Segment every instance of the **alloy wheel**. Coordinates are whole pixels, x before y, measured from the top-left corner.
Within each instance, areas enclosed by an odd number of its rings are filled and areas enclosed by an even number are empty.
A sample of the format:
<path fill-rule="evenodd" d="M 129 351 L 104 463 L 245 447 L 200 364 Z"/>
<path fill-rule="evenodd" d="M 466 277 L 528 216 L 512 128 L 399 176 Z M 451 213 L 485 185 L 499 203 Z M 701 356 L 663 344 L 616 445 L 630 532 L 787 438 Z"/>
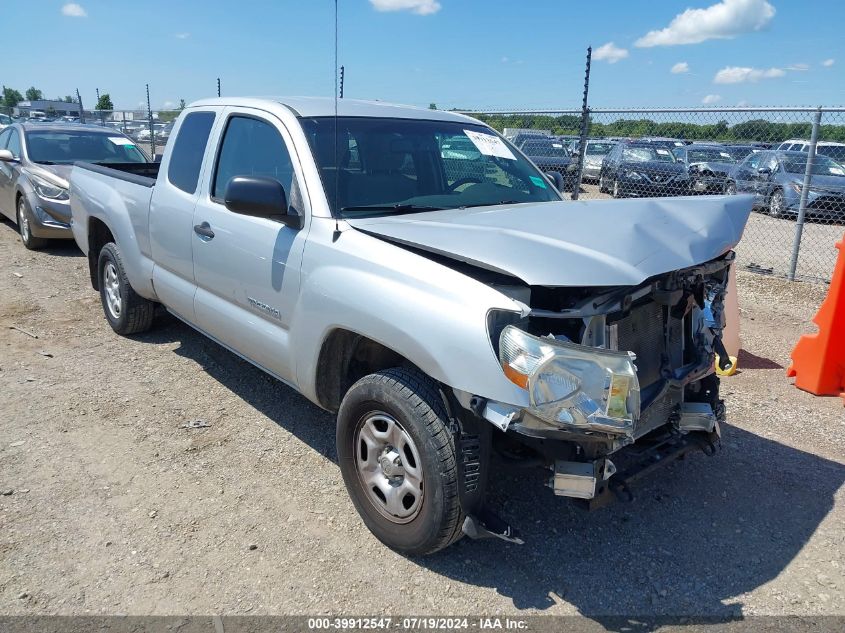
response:
<path fill-rule="evenodd" d="M 103 282 L 106 295 L 106 303 L 111 316 L 115 319 L 119 319 L 121 314 L 122 306 L 122 302 L 120 294 L 120 284 L 117 270 L 113 262 L 108 261 L 103 268 Z"/>

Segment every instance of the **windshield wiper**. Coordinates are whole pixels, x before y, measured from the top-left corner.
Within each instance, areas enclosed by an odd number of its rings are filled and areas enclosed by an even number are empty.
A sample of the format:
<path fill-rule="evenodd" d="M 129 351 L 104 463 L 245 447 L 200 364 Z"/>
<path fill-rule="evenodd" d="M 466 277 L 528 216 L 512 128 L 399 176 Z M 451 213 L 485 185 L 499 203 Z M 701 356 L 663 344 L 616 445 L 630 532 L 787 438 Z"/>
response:
<path fill-rule="evenodd" d="M 489 206 L 503 205 L 510 204 L 519 204 L 521 201 L 513 200 L 504 200 L 496 202 L 488 202 L 475 204 L 463 205 L 458 208 L 463 209 L 478 207 Z"/>
<path fill-rule="evenodd" d="M 32 161 L 38 164 L 45 165 L 54 165 L 58 163 L 56 163 L 52 161 Z"/>
<path fill-rule="evenodd" d="M 391 205 L 363 205 L 342 207 L 340 212 L 357 211 L 392 211 L 396 212 L 435 211 L 447 209 L 447 207 L 432 206 L 408 204 L 395 204 Z"/>

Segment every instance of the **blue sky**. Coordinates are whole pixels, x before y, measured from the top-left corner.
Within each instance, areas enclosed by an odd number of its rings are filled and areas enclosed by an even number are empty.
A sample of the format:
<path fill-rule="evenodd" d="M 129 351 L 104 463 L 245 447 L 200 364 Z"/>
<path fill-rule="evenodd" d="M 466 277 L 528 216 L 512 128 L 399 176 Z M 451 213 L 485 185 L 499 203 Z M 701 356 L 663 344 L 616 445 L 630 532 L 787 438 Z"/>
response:
<path fill-rule="evenodd" d="M 585 47 L 593 45 L 594 59 L 590 100 L 593 107 L 661 107 L 760 105 L 845 105 L 845 44 L 842 36 L 845 8 L 843 0 L 591 0 L 340 0 L 340 61 L 347 69 L 346 96 L 443 107 L 480 108 L 562 108 L 580 105 Z M 332 95 L 334 0 L 241 0 L 234 2 L 187 0 L 80 0 L 76 3 L 46 0 L 1 0 L 4 26 L 1 82 L 22 91 L 34 84 L 48 97 L 72 94 L 79 88 L 86 106 L 93 106 L 95 88 L 110 93 L 116 107 L 135 108 L 144 98 L 144 84 L 150 82 L 153 109 L 214 95 L 218 75 L 222 79 L 224 95 Z"/>

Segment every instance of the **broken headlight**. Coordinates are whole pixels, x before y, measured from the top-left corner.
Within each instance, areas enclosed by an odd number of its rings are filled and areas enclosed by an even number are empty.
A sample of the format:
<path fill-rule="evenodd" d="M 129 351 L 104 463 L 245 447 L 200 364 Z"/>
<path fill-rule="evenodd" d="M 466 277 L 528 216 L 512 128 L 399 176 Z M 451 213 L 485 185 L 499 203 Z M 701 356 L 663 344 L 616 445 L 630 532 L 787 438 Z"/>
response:
<path fill-rule="evenodd" d="M 528 391 L 532 415 L 555 424 L 614 433 L 631 433 L 638 418 L 640 409 L 639 385 L 632 353 L 588 347 L 552 338 L 539 338 L 510 325 L 502 331 L 499 347 L 499 358 L 505 375 L 515 384 Z"/>

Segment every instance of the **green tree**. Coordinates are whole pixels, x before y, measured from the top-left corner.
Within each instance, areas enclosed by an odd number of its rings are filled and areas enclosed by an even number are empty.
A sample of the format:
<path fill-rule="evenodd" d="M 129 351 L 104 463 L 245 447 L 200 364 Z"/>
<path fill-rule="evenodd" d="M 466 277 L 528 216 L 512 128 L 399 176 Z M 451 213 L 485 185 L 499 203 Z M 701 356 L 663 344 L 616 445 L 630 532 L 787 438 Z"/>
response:
<path fill-rule="evenodd" d="M 429 105 L 429 109 L 434 110 L 438 109 L 436 103 L 432 102 Z"/>
<path fill-rule="evenodd" d="M 11 88 L 5 88 L 3 92 L 3 97 L 2 102 L 4 106 L 9 107 L 15 107 L 18 103 L 24 99 L 19 91 Z"/>
<path fill-rule="evenodd" d="M 100 96 L 95 107 L 96 110 L 114 110 L 114 106 L 110 98 L 109 93 L 104 93 L 100 95 Z"/>
<path fill-rule="evenodd" d="M 43 98 L 42 91 L 38 89 L 33 86 L 26 90 L 26 99 L 30 101 L 40 100 Z"/>
<path fill-rule="evenodd" d="M 185 109 L 186 105 L 186 103 L 184 99 L 180 99 L 179 108 L 180 111 Z"/>
<path fill-rule="evenodd" d="M 68 95 L 64 97 L 64 102 L 69 103 L 74 103 L 74 101 L 73 97 Z"/>

